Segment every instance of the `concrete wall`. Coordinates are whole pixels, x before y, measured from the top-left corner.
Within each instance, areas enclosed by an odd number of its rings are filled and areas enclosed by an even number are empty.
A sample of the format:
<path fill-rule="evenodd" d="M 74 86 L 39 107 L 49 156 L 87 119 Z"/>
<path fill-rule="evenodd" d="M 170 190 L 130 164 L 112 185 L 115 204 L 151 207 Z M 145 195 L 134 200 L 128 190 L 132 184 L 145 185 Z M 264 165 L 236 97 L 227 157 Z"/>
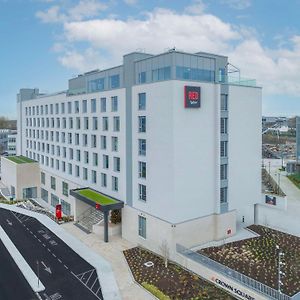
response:
<path fill-rule="evenodd" d="M 296 212 L 294 213 L 288 212 L 278 208 L 276 206 L 260 204 L 256 204 L 255 209 L 256 214 L 255 223 L 261 225 L 267 226 L 290 234 L 295 235 L 300 237 L 300 220 L 299 216 Z"/>
<path fill-rule="evenodd" d="M 229 132 L 228 152 L 229 156 L 228 163 L 228 168 L 229 175 L 228 179 L 229 187 L 228 186 L 229 209 L 237 209 L 237 220 L 240 224 L 244 215 L 245 222 L 244 225 L 249 225 L 254 223 L 254 204 L 261 202 L 261 110 L 261 89 L 257 88 L 244 87 L 240 86 L 229 86 L 229 97 L 228 101 L 229 113 L 229 122 L 228 120 Z"/>
<path fill-rule="evenodd" d="M 133 243 L 141 245 L 157 253 L 161 253 L 161 245 L 163 241 L 166 241 L 169 247 L 170 255 L 174 257 L 176 250 L 176 243 L 182 244 L 186 247 L 190 247 L 208 242 L 209 241 L 227 238 L 235 234 L 236 230 L 235 210 L 221 215 L 214 214 L 180 223 L 173 224 L 133 208 L 126 205 L 122 211 L 122 237 L 132 242 Z M 146 217 L 146 240 L 138 235 L 138 216 L 140 215 Z M 226 232 L 230 229 L 231 233 Z"/>
<path fill-rule="evenodd" d="M 17 186 L 17 164 L 16 164 L 4 157 L 1 157 L 1 180 L 3 184 L 8 187 L 11 193 L 11 186 L 15 187 L 16 190 Z"/>

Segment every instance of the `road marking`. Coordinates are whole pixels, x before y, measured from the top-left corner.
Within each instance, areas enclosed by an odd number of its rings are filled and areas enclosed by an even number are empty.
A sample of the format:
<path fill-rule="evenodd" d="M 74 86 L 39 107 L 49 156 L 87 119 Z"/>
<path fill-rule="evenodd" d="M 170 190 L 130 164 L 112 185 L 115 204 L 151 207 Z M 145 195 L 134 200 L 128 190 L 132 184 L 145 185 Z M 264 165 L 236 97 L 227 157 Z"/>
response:
<path fill-rule="evenodd" d="M 88 282 L 95 270 L 93 270 L 90 275 L 87 281 L 86 280 L 86 284 L 87 286 Z"/>
<path fill-rule="evenodd" d="M 96 282 L 98 278 L 97 276 L 93 284 L 90 289 L 92 289 Z"/>
<path fill-rule="evenodd" d="M 46 266 L 46 265 L 42 260 L 41 263 L 44 267 L 44 270 L 50 274 L 52 274 L 51 268 Z"/>
<path fill-rule="evenodd" d="M 40 242 L 41 244 L 41 240 L 40 239 L 36 239 Z"/>
<path fill-rule="evenodd" d="M 67 269 L 69 268 L 65 265 L 63 266 Z"/>
<path fill-rule="evenodd" d="M 12 226 L 13 224 L 9 219 L 5 220 L 7 221 L 8 225 Z"/>
<path fill-rule="evenodd" d="M 56 256 L 53 252 L 52 254 L 56 259 Z"/>
<path fill-rule="evenodd" d="M 34 237 L 37 238 L 37 237 L 34 233 Z"/>
<path fill-rule="evenodd" d="M 43 243 L 42 245 L 45 247 L 47 246 Z"/>
<path fill-rule="evenodd" d="M 52 251 L 48 248 L 47 247 L 48 252 L 50 252 Z"/>
<path fill-rule="evenodd" d="M 57 260 L 61 263 L 63 262 L 59 259 Z"/>

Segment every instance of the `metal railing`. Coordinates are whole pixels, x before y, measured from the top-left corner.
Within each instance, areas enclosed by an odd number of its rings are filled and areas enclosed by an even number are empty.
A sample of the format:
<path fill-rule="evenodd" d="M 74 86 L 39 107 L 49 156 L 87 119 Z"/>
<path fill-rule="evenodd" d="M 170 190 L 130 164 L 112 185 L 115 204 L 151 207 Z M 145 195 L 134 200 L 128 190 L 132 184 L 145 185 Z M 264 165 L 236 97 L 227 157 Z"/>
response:
<path fill-rule="evenodd" d="M 266 285 L 256 280 L 234 270 L 211 259 L 199 253 L 185 247 L 179 244 L 176 244 L 176 251 L 182 255 L 215 271 L 232 279 L 246 287 L 253 289 L 253 290 L 262 294 L 266 296 L 270 299 L 283 300 L 300 300 L 300 292 L 292 296 L 285 295 L 277 290 Z"/>

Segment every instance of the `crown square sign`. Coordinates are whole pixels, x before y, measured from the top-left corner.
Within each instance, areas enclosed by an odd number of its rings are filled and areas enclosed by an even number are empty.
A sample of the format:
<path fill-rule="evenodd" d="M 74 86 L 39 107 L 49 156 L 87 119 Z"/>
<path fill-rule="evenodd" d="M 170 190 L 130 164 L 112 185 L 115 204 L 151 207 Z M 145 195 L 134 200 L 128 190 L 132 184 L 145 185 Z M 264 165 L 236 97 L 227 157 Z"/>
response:
<path fill-rule="evenodd" d="M 185 108 L 199 108 L 201 105 L 201 88 L 196 86 L 185 86 L 184 89 L 184 103 Z"/>

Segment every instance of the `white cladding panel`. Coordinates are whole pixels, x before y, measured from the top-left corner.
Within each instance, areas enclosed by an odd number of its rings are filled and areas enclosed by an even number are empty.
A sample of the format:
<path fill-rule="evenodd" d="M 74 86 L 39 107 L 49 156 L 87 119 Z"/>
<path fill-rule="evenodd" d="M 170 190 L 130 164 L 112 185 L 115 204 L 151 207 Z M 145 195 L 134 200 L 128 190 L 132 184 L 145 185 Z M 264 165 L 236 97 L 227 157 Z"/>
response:
<path fill-rule="evenodd" d="M 218 170 L 219 156 L 219 104 L 220 94 L 219 85 L 204 83 L 195 83 L 180 81 L 170 81 L 137 86 L 133 87 L 133 118 L 132 122 L 133 142 L 133 206 L 170 222 L 179 222 L 201 216 L 205 216 L 216 212 L 219 200 Z M 201 108 L 184 108 L 184 85 L 201 87 Z M 145 138 L 147 142 L 147 153 L 145 157 L 138 157 L 138 138 Z M 147 162 L 147 180 L 138 178 L 138 160 Z M 138 200 L 138 183 L 144 183 L 147 187 L 147 203 Z M 138 133 L 138 115 L 145 115 L 147 119 L 147 133 Z M 138 93 L 146 93 L 146 111 L 138 111 Z"/>
<path fill-rule="evenodd" d="M 261 89 L 248 87 L 234 86 L 230 86 L 228 103 L 229 111 L 229 140 L 228 144 L 229 164 L 229 186 L 228 191 L 229 205 L 229 209 L 237 209 L 237 221 L 241 222 L 244 215 L 245 219 L 245 224 L 254 224 L 254 204 L 259 203 L 261 195 L 261 146 L 262 142 L 261 137 L 261 120 L 262 114 L 261 109 Z"/>

